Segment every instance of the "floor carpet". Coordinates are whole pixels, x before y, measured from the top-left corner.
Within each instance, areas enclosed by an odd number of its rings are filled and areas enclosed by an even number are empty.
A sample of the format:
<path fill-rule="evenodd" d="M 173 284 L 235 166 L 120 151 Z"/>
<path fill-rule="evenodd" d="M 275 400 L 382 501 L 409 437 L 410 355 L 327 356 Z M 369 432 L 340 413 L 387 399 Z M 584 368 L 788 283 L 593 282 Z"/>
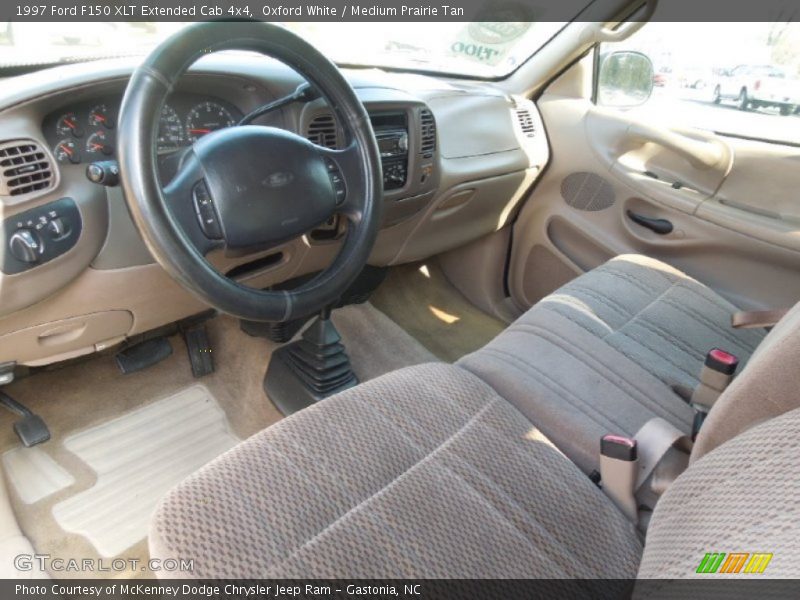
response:
<path fill-rule="evenodd" d="M 447 279 L 439 267 L 432 263 L 403 265 L 393 268 L 384 283 L 372 297 L 371 302 L 440 359 L 449 362 L 453 362 L 484 345 L 508 326 L 504 322 L 483 312 L 468 301 Z"/>

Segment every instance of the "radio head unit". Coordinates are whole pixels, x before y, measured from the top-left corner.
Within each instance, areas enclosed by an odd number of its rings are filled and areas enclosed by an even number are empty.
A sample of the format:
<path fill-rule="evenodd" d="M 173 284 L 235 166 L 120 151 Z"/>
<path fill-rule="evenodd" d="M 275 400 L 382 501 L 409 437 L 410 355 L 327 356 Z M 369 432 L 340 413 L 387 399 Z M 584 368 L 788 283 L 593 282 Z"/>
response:
<path fill-rule="evenodd" d="M 405 130 L 387 130 L 375 131 L 381 158 L 385 158 L 399 156 L 404 156 L 408 154 L 408 132 Z"/>
<path fill-rule="evenodd" d="M 370 118 L 378 145 L 383 169 L 383 182 L 385 190 L 399 189 L 405 186 L 408 173 L 408 158 L 409 138 L 406 112 L 378 112 L 370 114 Z"/>

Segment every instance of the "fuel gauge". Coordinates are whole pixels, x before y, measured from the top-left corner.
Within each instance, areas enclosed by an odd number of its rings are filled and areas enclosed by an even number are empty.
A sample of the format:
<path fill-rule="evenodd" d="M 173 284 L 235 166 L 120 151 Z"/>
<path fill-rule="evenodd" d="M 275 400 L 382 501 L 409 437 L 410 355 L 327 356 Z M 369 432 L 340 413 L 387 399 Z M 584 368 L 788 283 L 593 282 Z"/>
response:
<path fill-rule="evenodd" d="M 98 154 L 111 155 L 113 152 L 113 147 L 107 143 L 107 135 L 105 131 L 100 129 L 94 132 L 87 138 L 86 147 L 87 154 Z"/>
<path fill-rule="evenodd" d="M 75 113 L 70 112 L 62 115 L 58 120 L 56 125 L 56 129 L 59 136 L 66 137 L 72 136 L 78 138 L 82 137 L 84 133 L 75 114 Z"/>
<path fill-rule="evenodd" d="M 92 108 L 89 114 L 88 122 L 90 127 L 98 127 L 102 126 L 108 129 L 113 129 L 115 124 L 113 119 L 110 115 L 106 104 L 98 104 Z"/>
<path fill-rule="evenodd" d="M 59 163 L 66 163 L 77 164 L 81 163 L 80 150 L 77 143 L 69 138 L 61 141 L 54 147 L 54 155 Z"/>

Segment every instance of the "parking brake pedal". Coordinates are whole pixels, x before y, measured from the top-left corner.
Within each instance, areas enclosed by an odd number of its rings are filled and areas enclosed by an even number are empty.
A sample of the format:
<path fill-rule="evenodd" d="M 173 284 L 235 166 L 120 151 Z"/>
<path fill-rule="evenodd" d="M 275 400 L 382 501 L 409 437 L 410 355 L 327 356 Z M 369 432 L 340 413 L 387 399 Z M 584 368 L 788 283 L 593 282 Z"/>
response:
<path fill-rule="evenodd" d="M 194 378 L 198 378 L 213 373 L 215 369 L 212 352 L 212 348 L 205 325 L 200 325 L 185 329 L 182 331 L 187 348 Z"/>
<path fill-rule="evenodd" d="M 14 423 L 13 429 L 25 447 L 30 447 L 47 441 L 51 438 L 49 430 L 44 421 L 41 417 L 35 414 L 26 407 L 9 396 L 0 390 L 0 405 L 22 418 Z"/>

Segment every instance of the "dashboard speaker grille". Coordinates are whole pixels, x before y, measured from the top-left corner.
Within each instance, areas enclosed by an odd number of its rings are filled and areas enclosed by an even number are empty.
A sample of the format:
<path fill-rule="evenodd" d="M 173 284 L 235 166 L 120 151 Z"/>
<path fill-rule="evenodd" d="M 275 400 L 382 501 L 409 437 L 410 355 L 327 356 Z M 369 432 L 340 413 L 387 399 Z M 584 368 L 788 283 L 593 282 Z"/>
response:
<path fill-rule="evenodd" d="M 332 114 L 321 114 L 313 119 L 309 125 L 306 137 L 313 143 L 321 146 L 333 149 L 338 148 L 338 137 L 336 123 Z"/>
<path fill-rule="evenodd" d="M 599 211 L 611 207 L 615 201 L 615 194 L 612 185 L 605 179 L 595 173 L 585 172 L 575 172 L 564 178 L 561 185 L 561 194 L 566 203 L 576 209 L 584 211 Z"/>
<path fill-rule="evenodd" d="M 53 168 L 49 158 L 39 144 L 31 140 L 14 140 L 0 143 L 0 195 L 11 196 L 18 196 L 48 189 L 53 186 L 55 177 Z"/>
<path fill-rule="evenodd" d="M 430 110 L 425 109 L 420 112 L 420 137 L 421 141 L 420 148 L 420 153 L 426 158 L 431 158 L 436 150 L 436 125 L 434 116 Z"/>
<path fill-rule="evenodd" d="M 523 134 L 528 137 L 534 137 L 536 133 L 536 128 L 530 109 L 524 107 L 515 109 L 517 119 Z"/>

